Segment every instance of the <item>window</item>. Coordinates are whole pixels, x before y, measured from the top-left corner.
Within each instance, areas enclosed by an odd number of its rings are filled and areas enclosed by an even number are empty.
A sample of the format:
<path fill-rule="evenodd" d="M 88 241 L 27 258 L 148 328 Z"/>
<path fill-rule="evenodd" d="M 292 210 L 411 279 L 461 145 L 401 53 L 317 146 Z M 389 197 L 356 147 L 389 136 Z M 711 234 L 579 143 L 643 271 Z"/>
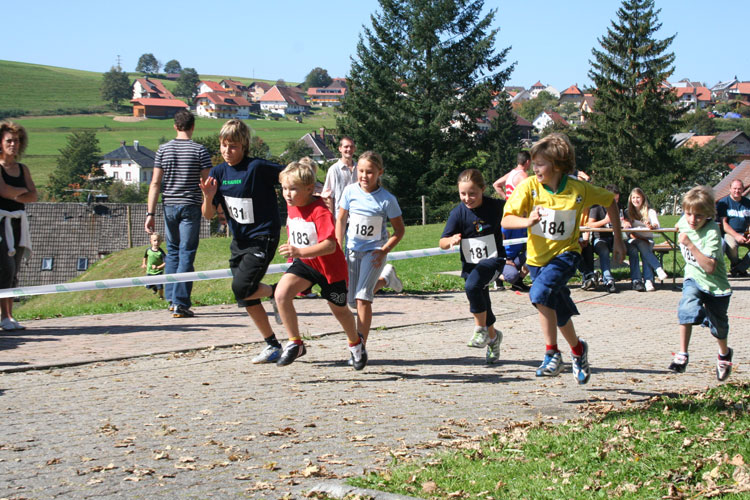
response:
<path fill-rule="evenodd" d="M 50 257 L 46 257 L 48 258 L 42 258 L 41 269 L 43 271 L 51 271 L 53 270 L 54 262 L 54 258 Z"/>
<path fill-rule="evenodd" d="M 131 179 L 131 172 L 129 171 L 128 170 L 125 174 L 125 179 L 126 181 L 130 181 Z"/>
<path fill-rule="evenodd" d="M 78 271 L 86 271 L 88 268 L 89 263 L 88 262 L 88 258 L 83 258 L 79 257 L 77 260 L 76 269 Z"/>
<path fill-rule="evenodd" d="M 114 179 L 118 179 L 119 177 L 119 173 L 117 172 L 113 172 L 113 177 Z"/>

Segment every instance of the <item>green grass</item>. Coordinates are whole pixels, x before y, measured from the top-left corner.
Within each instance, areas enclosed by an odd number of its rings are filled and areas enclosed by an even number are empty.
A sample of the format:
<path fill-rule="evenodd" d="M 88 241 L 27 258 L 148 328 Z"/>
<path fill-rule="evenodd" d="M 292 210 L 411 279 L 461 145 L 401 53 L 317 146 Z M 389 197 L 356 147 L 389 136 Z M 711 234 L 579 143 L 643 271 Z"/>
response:
<path fill-rule="evenodd" d="M 139 287 L 77 292 L 76 301 L 71 301 L 69 293 L 35 296 L 25 300 L 14 312 L 19 319 L 42 318 L 156 309 L 164 306 L 149 290 Z M 415 294 L 463 290 L 463 281 L 460 277 L 441 273 L 460 269 L 459 255 L 451 254 L 397 261 L 396 265 L 406 293 Z M 139 276 L 143 274 L 140 266 L 145 246 L 114 253 L 95 263 L 89 270 L 74 281 L 89 281 Z M 196 271 L 228 268 L 230 239 L 217 237 L 201 240 L 195 263 Z M 394 251 L 401 251 L 437 247 L 444 225 L 439 223 L 423 226 L 408 226 L 404 238 Z M 195 305 L 208 305 L 234 303 L 227 279 L 195 282 L 192 296 Z M 617 279 L 626 280 L 630 274 L 627 266 L 613 270 Z M 671 271 L 672 254 L 664 258 L 665 269 Z M 674 224 L 671 217 L 662 217 L 661 222 L 665 227 Z M 267 282 L 276 282 L 280 275 L 268 275 Z M 281 264 L 285 260 L 278 254 L 273 262 Z M 286 241 L 286 231 L 282 229 L 282 242 Z M 678 264 L 682 264 L 682 257 L 678 252 Z M 581 282 L 577 276 L 572 282 Z"/>
<path fill-rule="evenodd" d="M 510 498 L 558 499 L 563 498 L 591 499 L 608 498 L 700 498 L 716 496 L 726 499 L 748 498 L 750 494 L 750 415 L 748 406 L 750 383 L 723 385 L 703 393 L 674 396 L 655 397 L 650 403 L 616 411 L 600 406 L 593 416 L 560 425 L 540 423 L 525 425 L 516 424 L 496 432 L 479 446 L 461 447 L 461 443 L 454 443 L 456 450 L 415 461 L 395 462 L 388 470 L 349 480 L 352 485 L 432 499 L 463 498 L 501 499 Z"/>

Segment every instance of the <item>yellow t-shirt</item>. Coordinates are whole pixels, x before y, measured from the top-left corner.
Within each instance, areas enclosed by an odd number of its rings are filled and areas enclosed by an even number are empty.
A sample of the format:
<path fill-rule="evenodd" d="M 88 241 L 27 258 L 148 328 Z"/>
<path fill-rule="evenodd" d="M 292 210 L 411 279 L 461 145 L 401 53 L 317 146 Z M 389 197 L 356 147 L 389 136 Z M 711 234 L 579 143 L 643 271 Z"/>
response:
<path fill-rule="evenodd" d="M 516 187 L 513 194 L 505 203 L 504 214 L 526 217 L 538 206 L 542 207 L 542 219 L 536 224 L 528 229 L 527 256 L 527 264 L 534 266 L 544 266 L 554 257 L 567 251 L 582 252 L 578 241 L 581 214 L 584 209 L 593 205 L 609 206 L 614 198 L 613 193 L 585 182 L 563 176 L 557 193 L 553 193 L 540 183 L 535 176 L 531 176 Z"/>

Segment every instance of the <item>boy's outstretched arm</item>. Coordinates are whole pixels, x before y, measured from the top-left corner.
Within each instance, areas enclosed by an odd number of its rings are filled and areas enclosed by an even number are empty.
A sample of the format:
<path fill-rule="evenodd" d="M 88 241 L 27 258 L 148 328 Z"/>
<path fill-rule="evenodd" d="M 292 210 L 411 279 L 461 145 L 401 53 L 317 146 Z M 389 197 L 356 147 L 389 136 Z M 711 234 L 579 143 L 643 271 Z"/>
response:
<path fill-rule="evenodd" d="M 619 209 L 615 200 L 607 208 L 607 213 L 612 226 L 614 235 L 613 254 L 613 261 L 618 264 L 623 262 L 626 251 L 622 236 L 622 230 L 619 215 Z"/>

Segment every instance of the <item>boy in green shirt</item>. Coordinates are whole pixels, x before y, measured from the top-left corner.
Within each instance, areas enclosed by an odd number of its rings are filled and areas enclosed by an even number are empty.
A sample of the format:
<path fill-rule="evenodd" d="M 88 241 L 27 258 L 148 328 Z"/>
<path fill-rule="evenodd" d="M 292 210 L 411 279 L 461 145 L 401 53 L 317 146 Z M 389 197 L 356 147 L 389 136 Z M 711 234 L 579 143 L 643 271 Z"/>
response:
<path fill-rule="evenodd" d="M 166 253 L 159 247 L 163 240 L 159 233 L 155 232 L 150 234 L 150 247 L 145 251 L 141 267 L 145 269 L 148 276 L 160 275 L 164 273 Z M 146 289 L 151 289 L 154 293 L 159 295 L 163 300 L 164 296 L 164 286 L 161 284 L 156 284 L 152 285 L 146 285 Z"/>
<path fill-rule="evenodd" d="M 719 381 L 725 381 L 731 373 L 733 350 L 728 347 L 727 339 L 729 326 L 727 313 L 731 294 L 731 289 L 727 277 L 722 246 L 722 240 L 717 223 L 712 219 L 715 215 L 715 201 L 710 188 L 703 186 L 696 186 L 683 196 L 683 215 L 678 222 L 680 248 L 686 264 L 682 296 L 678 308 L 678 317 L 680 325 L 680 351 L 676 353 L 669 369 L 678 373 L 684 373 L 689 361 L 688 348 L 692 331 L 692 325 L 701 324 L 708 327 L 711 333 L 717 340 L 719 351 L 716 369 L 716 376 Z"/>

